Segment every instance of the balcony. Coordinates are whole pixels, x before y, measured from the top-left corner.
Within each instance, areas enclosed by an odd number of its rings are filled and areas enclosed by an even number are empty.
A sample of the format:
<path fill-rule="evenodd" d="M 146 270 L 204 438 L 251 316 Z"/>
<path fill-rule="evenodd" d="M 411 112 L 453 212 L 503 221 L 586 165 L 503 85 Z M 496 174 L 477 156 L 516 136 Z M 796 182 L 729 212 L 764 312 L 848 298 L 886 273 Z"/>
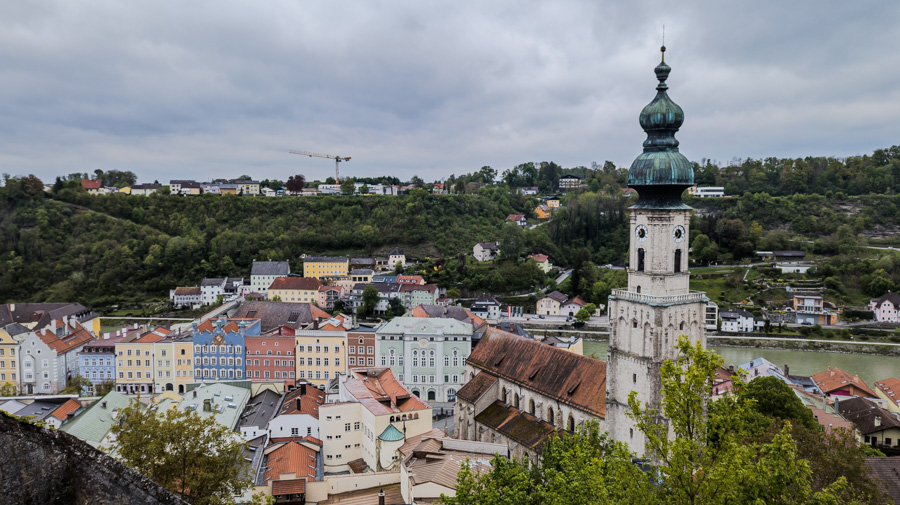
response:
<path fill-rule="evenodd" d="M 653 305 L 672 305 L 692 303 L 705 303 L 709 300 L 704 292 L 692 291 L 686 294 L 666 296 L 656 296 L 647 294 L 631 292 L 626 290 L 614 289 L 609 297 L 611 298 Z"/>

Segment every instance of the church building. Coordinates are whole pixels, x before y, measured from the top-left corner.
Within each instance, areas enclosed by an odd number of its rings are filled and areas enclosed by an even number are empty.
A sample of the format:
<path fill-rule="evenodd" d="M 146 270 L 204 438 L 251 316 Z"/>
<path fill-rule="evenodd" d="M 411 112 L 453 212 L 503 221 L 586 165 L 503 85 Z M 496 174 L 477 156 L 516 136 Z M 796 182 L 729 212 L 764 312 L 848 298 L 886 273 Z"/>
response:
<path fill-rule="evenodd" d="M 688 264 L 690 207 L 681 200 L 683 191 L 694 184 L 693 166 L 679 151 L 675 135 L 684 121 L 683 110 L 668 97 L 666 81 L 671 70 L 664 60 L 665 47 L 661 47 L 663 61 L 654 69 L 658 80 L 656 98 L 641 111 L 639 121 L 647 135 L 643 151 L 634 161 L 629 169 L 628 186 L 638 192 L 639 200 L 630 209 L 630 251 L 627 289 L 614 289 L 609 299 L 609 315 L 611 328 L 607 368 L 606 427 L 613 439 L 626 442 L 636 454 L 644 454 L 645 438 L 627 415 L 629 393 L 635 391 L 640 402 L 652 408 L 660 408 L 662 387 L 660 368 L 664 360 L 677 358 L 675 343 L 679 335 L 687 335 L 693 344 L 699 341 L 706 347 L 704 316 L 707 298 L 703 292 L 690 292 Z"/>

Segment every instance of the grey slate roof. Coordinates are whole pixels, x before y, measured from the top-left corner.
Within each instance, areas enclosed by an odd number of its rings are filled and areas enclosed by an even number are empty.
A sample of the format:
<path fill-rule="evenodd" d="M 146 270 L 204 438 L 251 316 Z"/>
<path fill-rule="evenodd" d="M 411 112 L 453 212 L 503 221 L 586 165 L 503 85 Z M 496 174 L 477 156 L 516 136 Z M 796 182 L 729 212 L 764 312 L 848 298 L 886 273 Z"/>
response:
<path fill-rule="evenodd" d="M 287 261 L 254 261 L 252 265 L 251 275 L 286 275 L 290 273 L 289 262 Z"/>
<path fill-rule="evenodd" d="M 282 325 L 286 324 L 296 328 L 300 328 L 314 321 L 314 311 L 321 313 L 321 317 L 328 317 L 327 313 L 307 303 L 272 302 L 262 301 L 248 301 L 243 303 L 231 317 L 236 318 L 261 319 L 261 332 L 265 332 Z"/>
<path fill-rule="evenodd" d="M 36 323 L 32 330 L 37 330 L 44 327 L 52 321 L 66 316 L 80 318 L 94 314 L 87 308 L 79 303 L 17 303 L 0 305 L 0 328 L 12 323 Z"/>
<path fill-rule="evenodd" d="M 280 408 L 282 399 L 282 395 L 276 393 L 268 389 L 249 399 L 247 405 L 241 415 L 239 423 L 240 427 L 246 427 L 250 426 L 263 427 L 277 414 Z"/>
<path fill-rule="evenodd" d="M 204 278 L 201 282 L 201 286 L 219 286 L 224 285 L 225 279 L 221 278 Z"/>

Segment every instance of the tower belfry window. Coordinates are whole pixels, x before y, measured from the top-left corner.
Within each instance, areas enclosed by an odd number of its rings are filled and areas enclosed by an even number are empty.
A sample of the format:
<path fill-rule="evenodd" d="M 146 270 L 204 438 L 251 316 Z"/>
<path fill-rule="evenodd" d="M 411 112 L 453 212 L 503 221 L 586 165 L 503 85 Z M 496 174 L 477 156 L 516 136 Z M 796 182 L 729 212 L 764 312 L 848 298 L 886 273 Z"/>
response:
<path fill-rule="evenodd" d="M 674 257 L 674 273 L 681 273 L 682 269 L 681 267 L 682 263 L 682 249 L 676 249 Z"/>
<path fill-rule="evenodd" d="M 645 252 L 643 248 L 639 248 L 638 251 L 638 260 L 637 271 L 644 271 L 645 256 Z"/>

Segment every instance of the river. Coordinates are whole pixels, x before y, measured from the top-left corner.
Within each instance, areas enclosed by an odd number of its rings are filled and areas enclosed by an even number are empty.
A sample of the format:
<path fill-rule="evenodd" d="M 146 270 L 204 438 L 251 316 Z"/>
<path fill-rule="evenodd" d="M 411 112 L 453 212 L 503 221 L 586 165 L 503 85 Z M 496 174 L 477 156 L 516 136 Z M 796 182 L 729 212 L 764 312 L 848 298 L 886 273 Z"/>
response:
<path fill-rule="evenodd" d="M 900 358 L 875 355 L 832 353 L 812 351 L 713 346 L 710 348 L 723 356 L 726 365 L 739 365 L 761 357 L 783 368 L 786 363 L 790 367 L 790 375 L 808 376 L 826 370 L 828 366 L 836 367 L 852 374 L 857 375 L 872 388 L 875 381 L 891 377 L 900 377 Z M 606 360 L 607 355 L 608 341 L 588 341 L 583 343 L 585 356 L 595 352 L 601 359 Z"/>

